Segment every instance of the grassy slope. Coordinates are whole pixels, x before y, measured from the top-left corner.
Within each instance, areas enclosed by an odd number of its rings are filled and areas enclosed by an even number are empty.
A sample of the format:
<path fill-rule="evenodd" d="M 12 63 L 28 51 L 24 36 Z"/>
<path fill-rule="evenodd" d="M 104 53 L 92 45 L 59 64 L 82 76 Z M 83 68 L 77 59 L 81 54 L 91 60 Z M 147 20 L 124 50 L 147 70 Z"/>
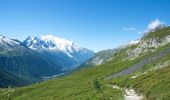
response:
<path fill-rule="evenodd" d="M 145 71 L 149 68 L 150 68 L 159 63 L 168 60 L 170 60 L 170 56 L 168 55 L 160 60 L 157 61 L 152 64 L 147 64 L 144 68 L 133 74 L 122 77 L 116 78 L 110 81 L 106 81 L 102 79 L 105 79 L 103 78 L 111 74 L 119 72 L 122 70 L 126 69 L 130 66 L 134 64 L 144 57 L 151 54 L 147 53 L 142 55 L 136 59 L 131 61 L 126 61 L 128 60 L 124 59 L 127 55 L 126 50 L 130 48 L 136 48 L 134 47 L 130 47 L 120 51 L 119 53 L 114 54 L 114 57 L 113 61 L 107 63 L 99 66 L 95 67 L 84 68 L 73 73 L 71 75 L 56 79 L 51 80 L 44 82 L 20 88 L 16 88 L 14 93 L 12 93 L 8 97 L 7 94 L 1 93 L 0 94 L 0 99 L 7 100 L 10 98 L 13 100 L 47 100 L 45 99 L 52 100 L 80 100 L 78 99 L 85 100 L 92 100 L 90 99 L 97 100 L 101 99 L 104 100 L 119 100 L 123 99 L 123 96 L 122 91 L 111 88 L 105 85 L 109 83 L 116 84 L 123 87 L 132 87 L 136 89 L 137 91 L 142 93 L 146 99 L 153 100 L 157 99 L 159 100 L 166 99 L 169 97 L 170 91 L 170 67 L 166 67 L 160 70 L 159 69 L 151 72 L 148 74 L 142 75 L 135 79 L 131 79 L 129 78 L 139 72 Z M 100 88 L 96 88 L 93 84 L 96 79 L 96 77 L 100 85 L 101 83 Z M 166 45 L 166 46 L 153 53 L 155 53 L 169 46 L 170 45 Z"/>
<path fill-rule="evenodd" d="M 92 98 L 97 100 L 100 98 L 106 99 L 107 100 L 111 98 L 111 97 L 116 98 L 121 98 L 122 96 L 121 91 L 117 90 L 112 90 L 111 88 L 107 87 L 104 85 L 100 88 L 102 88 L 102 91 L 101 92 L 94 89 L 91 82 L 92 82 L 95 77 L 99 77 L 104 75 L 103 74 L 102 68 L 99 70 L 95 70 L 99 68 L 89 68 L 91 69 L 86 69 L 76 72 L 73 74 L 69 76 L 63 77 L 65 78 L 56 79 L 41 83 L 38 83 L 34 85 L 16 89 L 16 92 L 12 95 L 12 99 L 21 100 L 25 99 L 28 100 L 46 100 L 48 97 L 48 100 L 53 100 L 57 99 L 62 100 L 72 100 L 83 99 L 85 100 L 90 99 Z M 7 99 L 6 96 L 3 96 L 3 99 Z M 94 74 L 97 72 L 102 72 L 99 74 Z M 101 81 L 100 79 L 99 81 Z"/>
<path fill-rule="evenodd" d="M 113 89 L 107 86 L 106 85 L 103 79 L 110 74 L 118 72 L 126 68 L 134 63 L 134 61 L 128 61 L 130 62 L 123 61 L 125 62 L 120 61 L 120 58 L 124 58 L 126 56 L 124 52 L 127 50 L 121 50 L 120 53 L 120 55 L 115 55 L 115 59 L 111 62 L 106 63 L 106 64 L 94 67 L 84 68 L 73 73 L 71 75 L 56 79 L 50 80 L 45 82 L 39 83 L 32 85 L 20 88 L 16 88 L 14 94 L 13 92 L 10 96 L 4 95 L 0 95 L 0 98 L 5 100 L 9 98 L 16 100 L 24 100 L 22 99 L 31 100 L 46 100 L 48 97 L 48 100 L 52 100 L 56 99 L 63 100 L 79 100 L 77 99 L 92 100 L 90 99 L 97 100 L 101 99 L 104 100 L 116 100 L 122 100 L 123 98 L 123 96 L 122 91 L 115 89 Z M 93 83 L 93 80 L 96 79 L 97 77 L 97 79 L 101 85 L 101 87 L 100 91 L 95 89 L 92 83 Z"/>
<path fill-rule="evenodd" d="M 92 100 L 90 99 L 96 100 L 100 99 L 107 100 L 113 99 L 114 100 L 119 100 L 123 99 L 123 96 L 122 91 L 115 89 L 109 88 L 111 87 L 106 86 L 104 78 L 110 74 L 119 72 L 122 70 L 127 68 L 137 62 L 140 58 L 133 61 L 123 61 L 119 60 L 122 59 L 127 56 L 125 52 L 127 51 L 124 49 L 120 51 L 119 54 L 115 54 L 115 59 L 114 57 L 113 61 L 106 63 L 106 64 L 94 67 L 85 68 L 77 71 L 72 74 L 71 75 L 56 79 L 50 80 L 45 82 L 39 83 L 21 88 L 17 88 L 15 93 L 11 94 L 9 97 L 5 95 L 1 96 L 0 97 L 4 99 L 12 98 L 12 100 L 24 100 L 22 99 L 31 100 L 46 100 L 47 98 L 50 100 L 58 99 L 61 100 L 79 100 L 77 99 Z M 101 85 L 101 91 L 96 90 L 92 84 L 93 80 L 95 79 L 97 78 Z"/>
<path fill-rule="evenodd" d="M 123 99 L 123 96 L 122 91 L 114 89 L 111 88 L 106 86 L 106 83 L 112 83 L 117 84 L 123 87 L 128 86 L 136 87 L 133 86 L 136 82 L 129 79 L 132 75 L 127 76 L 112 80 L 112 82 L 103 80 L 104 77 L 110 75 L 110 74 L 119 72 L 122 70 L 127 68 L 137 62 L 141 59 L 143 58 L 143 56 L 136 59 L 132 61 L 126 61 L 119 60 L 127 56 L 125 52 L 126 50 L 124 49 L 119 52 L 119 54 L 115 54 L 115 57 L 113 61 L 96 67 L 85 68 L 77 71 L 72 74 L 71 75 L 56 79 L 51 80 L 44 82 L 20 88 L 17 88 L 14 93 L 9 96 L 5 95 L 0 95 L 0 98 L 5 100 L 9 98 L 16 100 L 47 100 L 45 99 L 52 100 L 58 99 L 61 100 L 75 100 L 82 99 L 86 100 L 91 99 L 96 100 L 100 99 L 109 100 L 112 98 L 114 100 L 119 100 Z M 93 80 L 95 79 L 97 78 L 101 85 L 101 91 L 96 90 L 92 84 Z M 142 82 L 138 82 L 139 87 L 140 86 Z M 145 90 L 141 92 L 144 94 Z M 168 47 L 169 45 L 165 46 Z"/>
<path fill-rule="evenodd" d="M 170 66 L 168 66 L 163 68 L 162 68 L 155 71 L 149 73 L 145 75 L 143 75 L 135 79 L 129 81 L 130 86 L 134 88 L 139 92 L 143 93 L 143 94 L 145 97 L 145 99 L 152 100 L 169 100 L 170 96 Z"/>
<path fill-rule="evenodd" d="M 170 35 L 170 26 L 168 27 L 166 27 L 162 29 L 155 32 L 152 32 L 143 37 L 143 39 L 153 38 L 157 38 L 160 39 L 168 35 Z"/>
<path fill-rule="evenodd" d="M 115 78 L 109 83 L 112 84 L 116 84 L 120 86 L 121 87 L 134 88 L 137 92 L 142 93 L 145 99 L 148 100 L 169 100 L 170 94 L 170 66 L 163 66 L 163 68 L 160 68 L 156 70 L 152 70 L 147 72 L 147 74 L 143 74 L 139 76 L 136 78 L 132 79 L 131 77 L 135 75 L 139 75 L 139 73 L 143 73 L 147 71 L 147 70 L 155 67 L 159 67 L 156 65 L 161 65 L 162 63 L 170 60 L 170 54 L 167 55 L 159 60 L 156 61 L 156 62 L 146 65 L 141 69 L 134 73 L 127 76 L 119 77 L 120 78 Z M 170 47 L 170 44 L 167 44 L 167 45 L 161 48 L 155 52 L 151 53 L 153 54 L 162 50 L 168 47 Z"/>

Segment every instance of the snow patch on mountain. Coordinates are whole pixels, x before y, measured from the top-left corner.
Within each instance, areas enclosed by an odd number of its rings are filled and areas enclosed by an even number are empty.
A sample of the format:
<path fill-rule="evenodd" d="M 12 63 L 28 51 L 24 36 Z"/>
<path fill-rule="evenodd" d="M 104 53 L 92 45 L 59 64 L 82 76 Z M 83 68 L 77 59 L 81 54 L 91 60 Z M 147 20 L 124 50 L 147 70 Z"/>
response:
<path fill-rule="evenodd" d="M 70 48 L 74 45 L 72 41 L 69 41 L 65 39 L 60 38 L 50 35 L 45 35 L 47 36 L 42 36 L 41 35 L 40 40 L 44 41 L 45 45 L 42 46 L 45 48 L 47 48 L 52 50 L 55 49 L 60 49 L 60 50 L 72 52 L 72 48 Z"/>
<path fill-rule="evenodd" d="M 80 47 L 71 41 L 61 38 L 50 35 L 46 35 L 44 36 L 39 37 L 41 38 L 35 37 L 29 37 L 24 41 L 24 45 L 25 43 L 29 48 L 34 50 L 41 49 L 56 50 L 62 51 L 63 52 L 67 54 L 68 56 L 72 57 L 74 57 L 70 54 L 76 51 L 76 52 L 80 52 L 78 51 L 85 49 L 81 47 Z"/>
<path fill-rule="evenodd" d="M 25 40 L 23 42 L 26 46 L 35 51 L 40 53 L 44 56 L 49 58 L 50 59 L 51 59 L 60 66 L 62 66 L 62 69 L 74 69 L 78 67 L 79 65 L 83 63 L 87 60 L 94 56 L 94 52 L 85 48 L 79 46 L 73 42 L 62 38 L 57 37 L 50 35 L 44 35 L 46 36 L 36 37 L 30 37 L 30 36 Z"/>
<path fill-rule="evenodd" d="M 18 40 L 10 39 L 0 35 L 0 48 L 1 52 L 4 52 L 2 53 L 13 50 L 15 48 L 22 48 L 23 47 L 22 42 L 21 42 Z"/>
<path fill-rule="evenodd" d="M 8 44 L 14 45 L 19 44 L 21 43 L 18 42 L 5 37 L 0 35 L 0 44 L 5 44 L 3 43 Z"/>

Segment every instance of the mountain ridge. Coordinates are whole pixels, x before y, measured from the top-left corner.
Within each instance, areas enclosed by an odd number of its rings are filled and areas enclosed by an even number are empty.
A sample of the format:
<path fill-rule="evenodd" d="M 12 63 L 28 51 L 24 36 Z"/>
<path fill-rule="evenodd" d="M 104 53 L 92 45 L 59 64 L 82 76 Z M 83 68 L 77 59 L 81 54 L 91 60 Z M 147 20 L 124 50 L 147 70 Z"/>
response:
<path fill-rule="evenodd" d="M 53 61 L 57 63 L 58 65 L 62 65 L 64 71 L 65 70 L 71 70 L 75 69 L 85 61 L 91 58 L 94 54 L 94 52 L 85 48 L 81 47 L 77 45 L 71 41 L 65 39 L 59 38 L 51 35 L 47 35 L 45 36 L 41 36 L 40 38 L 36 37 L 30 37 L 26 38 L 23 42 L 26 46 L 35 51 L 50 59 L 51 58 L 53 58 Z"/>
<path fill-rule="evenodd" d="M 23 87 L 19 88 L 11 88 L 15 90 L 15 92 L 11 93 L 10 96 L 0 94 L 0 98 L 6 100 L 10 99 L 19 100 L 26 98 L 29 100 L 49 99 L 56 100 L 54 99 L 65 100 L 77 100 L 81 99 L 84 100 L 88 99 L 99 100 L 99 99 L 112 100 L 113 99 L 120 100 L 124 99 L 124 89 L 133 89 L 137 94 L 141 94 L 143 99 L 150 100 L 169 100 L 170 93 L 169 92 L 170 87 L 169 86 L 170 79 L 169 78 L 170 72 L 169 74 L 170 66 L 170 41 L 161 41 L 161 46 L 159 40 L 164 40 L 170 34 L 168 30 L 164 34 L 165 27 L 154 32 L 151 32 L 147 35 L 154 34 L 160 34 L 165 36 L 159 38 L 158 40 L 154 37 L 143 39 L 133 45 L 129 45 L 118 48 L 117 52 L 112 53 L 108 53 L 107 50 L 103 53 L 101 58 L 108 57 L 105 55 L 110 55 L 111 60 L 105 62 L 98 65 L 94 65 L 87 67 L 83 67 L 68 75 L 36 84 Z M 111 76 L 115 74 L 115 78 L 114 76 L 107 80 L 104 80 L 109 76 Z M 111 87 L 117 85 L 122 89 L 118 89 Z M 118 73 L 125 71 L 129 72 L 121 75 Z M 140 53 L 133 52 L 137 49 L 140 49 Z M 139 68 L 133 67 L 136 64 Z M 156 39 L 155 43 L 151 40 Z M 170 27 L 167 27 L 169 31 Z M 1 93 L 9 91 L 7 90 Z M 99 55 L 100 57 L 100 52 Z"/>
<path fill-rule="evenodd" d="M 42 81 L 48 77 L 52 77 L 65 73 L 69 73 L 67 72 L 72 71 L 75 69 L 82 63 L 93 55 L 93 51 L 91 51 L 85 48 L 79 47 L 72 42 L 73 41 L 68 41 L 64 39 L 60 39 L 58 38 L 50 35 L 48 36 L 42 36 L 43 40 L 41 40 L 36 37 L 34 39 L 36 40 L 28 41 L 29 42 L 33 42 L 34 44 L 34 48 L 31 48 L 23 42 L 20 41 L 16 39 L 10 39 L 4 36 L 0 36 L 0 70 L 1 68 L 3 73 L 9 73 L 7 74 L 3 74 L 4 76 L 4 81 L 6 80 L 7 81 L 5 76 L 8 76 L 15 81 L 16 78 L 16 82 L 10 81 L 8 81 L 11 86 L 14 86 L 20 83 L 14 84 L 19 80 L 17 79 L 23 78 L 24 81 L 28 81 L 29 84 L 36 82 Z M 3 80 L 1 86 L 6 86 Z M 57 44 L 61 44 L 62 45 L 58 46 L 62 48 L 57 48 Z M 26 84 L 22 84 L 27 86 L 26 82 L 22 82 Z M 57 39 L 57 41 L 56 41 L 52 39 Z M 66 47 L 65 50 L 63 47 Z M 31 39 L 31 37 L 28 38 Z M 62 43 L 58 43 L 58 42 L 60 42 Z M 40 44 L 42 43 L 43 45 Z"/>

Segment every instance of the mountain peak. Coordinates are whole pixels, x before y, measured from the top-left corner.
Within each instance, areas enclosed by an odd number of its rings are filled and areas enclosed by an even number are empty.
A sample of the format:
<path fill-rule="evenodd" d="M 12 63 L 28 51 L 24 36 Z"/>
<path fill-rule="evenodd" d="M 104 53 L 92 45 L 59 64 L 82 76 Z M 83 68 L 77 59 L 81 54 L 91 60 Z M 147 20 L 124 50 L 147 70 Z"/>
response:
<path fill-rule="evenodd" d="M 48 41 L 52 41 L 60 43 L 58 42 L 62 43 L 60 42 L 68 44 L 72 44 L 74 42 L 61 38 L 51 35 L 44 35 L 40 37 L 41 40 Z"/>
<path fill-rule="evenodd" d="M 66 50 L 67 46 L 68 48 L 71 47 L 74 43 L 73 42 L 62 38 L 56 37 L 52 35 L 45 35 L 47 36 L 42 36 L 41 35 L 40 40 L 44 41 L 44 43 L 48 45 L 46 46 L 50 49 L 56 49 L 57 48 L 62 50 Z"/>
<path fill-rule="evenodd" d="M 9 49 L 20 45 L 22 43 L 20 41 L 12 39 L 10 39 L 4 36 L 0 35 L 0 46 L 2 47 L 6 47 L 4 48 Z"/>
<path fill-rule="evenodd" d="M 61 38 L 51 35 L 42 35 L 44 36 L 36 37 L 28 37 L 23 43 L 29 48 L 38 52 L 47 57 L 51 59 L 51 57 L 54 62 L 58 62 L 62 67 L 63 65 L 63 70 L 75 68 L 79 66 L 82 63 L 93 56 L 94 55 L 93 51 L 87 49 L 79 46 L 74 43 L 71 41 Z"/>
<path fill-rule="evenodd" d="M 54 50 L 58 50 L 66 52 L 70 52 L 70 53 L 74 51 L 78 51 L 83 49 L 85 49 L 81 47 L 74 43 L 74 42 L 61 38 L 51 35 L 42 35 L 44 36 L 36 37 L 32 37 L 30 36 L 24 40 L 24 44 L 30 48 L 35 50 L 40 49 L 45 49 Z"/>

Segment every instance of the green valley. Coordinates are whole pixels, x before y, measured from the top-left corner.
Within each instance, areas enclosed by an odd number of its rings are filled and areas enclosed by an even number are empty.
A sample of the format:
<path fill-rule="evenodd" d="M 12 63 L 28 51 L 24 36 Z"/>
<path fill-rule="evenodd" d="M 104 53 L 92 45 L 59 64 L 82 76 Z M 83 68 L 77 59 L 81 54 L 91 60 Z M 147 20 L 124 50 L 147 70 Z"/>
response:
<path fill-rule="evenodd" d="M 170 27 L 165 27 L 167 28 L 160 29 L 154 32 L 150 32 L 147 36 L 143 37 L 139 43 L 133 45 L 129 45 L 116 51 L 112 55 L 112 59 L 100 65 L 94 66 L 83 67 L 76 70 L 76 71 L 64 76 L 27 86 L 21 87 L 12 88 L 0 89 L 0 99 L 3 100 L 124 100 L 125 93 L 124 89 L 134 89 L 138 94 L 142 94 L 144 100 L 169 100 L 170 96 L 170 43 L 162 43 L 163 39 L 170 35 Z M 127 70 L 131 72 L 117 76 L 111 77 L 107 80 L 106 78 L 133 67 L 134 65 L 141 67 L 134 70 Z M 122 88 L 122 89 L 111 88 L 112 85 L 116 85 Z M 155 42 L 147 40 L 148 38 L 155 39 L 160 38 Z M 131 52 L 142 48 L 139 53 Z M 146 40 L 148 44 L 144 48 L 142 47 Z M 8 92 L 12 90 L 11 89 L 15 90 L 12 92 Z M 103 56 L 106 53 L 102 53 Z M 101 54 L 96 54 L 99 55 Z"/>

